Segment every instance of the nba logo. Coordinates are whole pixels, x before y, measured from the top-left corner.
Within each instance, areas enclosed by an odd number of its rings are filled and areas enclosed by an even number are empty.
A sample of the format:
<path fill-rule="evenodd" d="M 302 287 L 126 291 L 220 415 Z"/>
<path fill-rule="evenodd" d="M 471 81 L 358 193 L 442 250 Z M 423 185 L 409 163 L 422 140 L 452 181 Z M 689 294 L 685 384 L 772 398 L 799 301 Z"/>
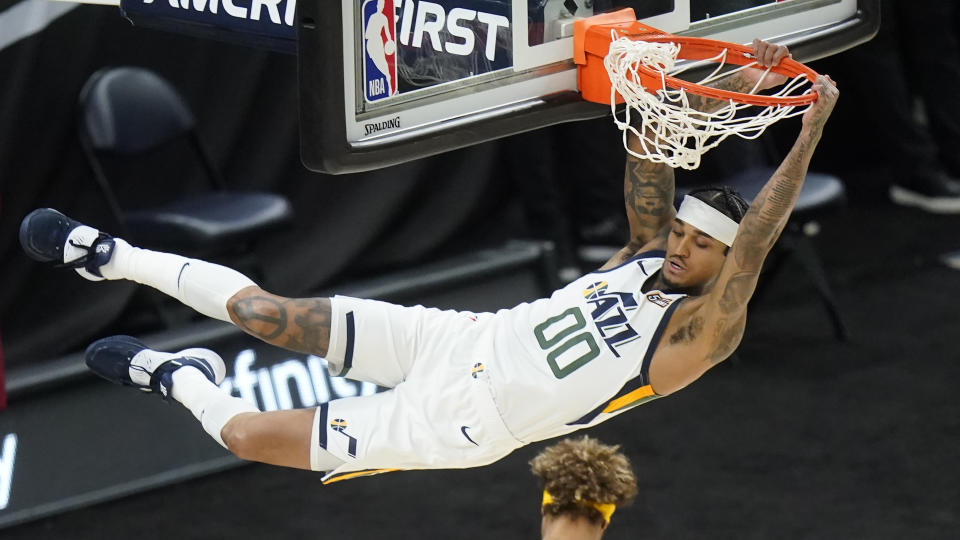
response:
<path fill-rule="evenodd" d="M 397 48 L 396 37 L 394 0 L 365 0 L 362 9 L 363 18 L 364 80 L 364 93 L 367 101 L 372 102 L 397 94 L 396 56 Z"/>

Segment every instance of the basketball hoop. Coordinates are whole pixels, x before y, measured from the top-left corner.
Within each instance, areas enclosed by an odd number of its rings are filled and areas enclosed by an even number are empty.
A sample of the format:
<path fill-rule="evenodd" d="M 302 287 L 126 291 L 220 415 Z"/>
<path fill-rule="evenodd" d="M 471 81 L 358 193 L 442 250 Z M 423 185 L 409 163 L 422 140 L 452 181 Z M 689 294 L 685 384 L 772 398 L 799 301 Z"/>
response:
<path fill-rule="evenodd" d="M 798 62 L 786 57 L 767 71 L 787 76 L 787 82 L 775 93 L 768 95 L 756 94 L 756 86 L 748 94 L 706 86 L 738 71 L 757 66 L 751 47 L 715 40 L 671 35 L 637 21 L 632 8 L 620 11 L 576 21 L 574 32 L 574 59 L 578 66 L 578 83 L 583 99 L 599 103 L 609 103 L 617 126 L 623 133 L 623 143 L 628 152 L 636 157 L 687 169 L 697 169 L 703 154 L 732 134 L 750 140 L 759 137 L 768 126 L 781 119 L 801 115 L 817 98 L 811 87 L 818 73 Z M 690 94 L 726 102 L 713 112 L 705 112 L 690 106 Z M 717 65 L 708 76 L 696 82 L 680 79 L 675 75 L 712 63 Z M 639 150 L 628 148 L 628 132 L 633 133 L 639 141 Z M 633 114 L 640 114 L 639 126 L 635 127 L 632 121 Z M 678 59 L 689 61 L 680 67 L 675 66 Z M 624 104 L 622 115 L 617 112 L 617 104 Z M 740 67 L 723 70 L 728 64 Z"/>

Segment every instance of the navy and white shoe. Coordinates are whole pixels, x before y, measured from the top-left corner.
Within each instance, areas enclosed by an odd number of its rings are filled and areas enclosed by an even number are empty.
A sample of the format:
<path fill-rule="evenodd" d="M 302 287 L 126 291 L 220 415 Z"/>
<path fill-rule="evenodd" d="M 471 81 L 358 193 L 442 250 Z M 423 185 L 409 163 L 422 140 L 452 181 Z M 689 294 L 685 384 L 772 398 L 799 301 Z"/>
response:
<path fill-rule="evenodd" d="M 225 374 L 225 364 L 219 355 L 211 350 L 199 348 L 188 349 L 175 353 L 169 353 L 152 350 L 133 337 L 120 335 L 101 339 L 91 344 L 86 351 L 86 364 L 96 374 L 113 383 L 134 387 L 146 392 L 159 393 L 165 400 L 170 398 L 173 383 L 172 376 L 177 369 L 188 366 L 195 367 L 217 386 L 223 381 Z"/>
<path fill-rule="evenodd" d="M 100 271 L 100 267 L 110 261 L 115 249 L 115 240 L 108 235 L 74 220 L 53 209 L 43 208 L 32 211 L 21 222 L 19 233 L 20 242 L 28 257 L 41 262 L 51 262 L 60 267 L 75 268 L 80 275 L 90 280 L 97 281 L 104 279 Z"/>
<path fill-rule="evenodd" d="M 960 179 L 949 176 L 944 173 L 940 173 L 910 178 L 900 178 L 891 186 L 889 191 L 892 201 L 898 204 L 915 207 L 931 213 L 960 213 Z"/>

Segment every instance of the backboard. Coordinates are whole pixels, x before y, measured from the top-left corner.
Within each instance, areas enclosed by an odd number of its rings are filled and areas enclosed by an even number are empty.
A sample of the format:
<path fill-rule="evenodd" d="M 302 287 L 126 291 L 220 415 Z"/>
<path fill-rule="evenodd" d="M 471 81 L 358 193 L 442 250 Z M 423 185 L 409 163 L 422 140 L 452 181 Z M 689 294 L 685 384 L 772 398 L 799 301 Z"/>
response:
<path fill-rule="evenodd" d="M 623 7 L 633 7 L 639 20 L 670 33 L 746 43 L 757 37 L 787 44 L 801 63 L 834 54 L 871 38 L 879 27 L 879 0 L 339 0 L 301 0 L 298 15 L 298 43 L 302 161 L 311 170 L 335 174 L 375 169 L 546 126 L 607 115 L 610 107 L 582 101 L 578 96 L 571 30 L 575 20 Z"/>

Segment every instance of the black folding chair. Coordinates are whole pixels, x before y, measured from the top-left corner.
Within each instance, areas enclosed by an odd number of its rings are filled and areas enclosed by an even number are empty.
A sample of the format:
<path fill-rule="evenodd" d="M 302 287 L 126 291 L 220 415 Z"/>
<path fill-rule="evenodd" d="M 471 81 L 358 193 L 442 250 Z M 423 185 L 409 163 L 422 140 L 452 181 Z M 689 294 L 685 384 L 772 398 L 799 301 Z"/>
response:
<path fill-rule="evenodd" d="M 79 137 L 83 151 L 107 204 L 120 228 L 119 233 L 134 242 L 149 247 L 201 254 L 229 251 L 292 221 L 292 207 L 284 196 L 269 193 L 228 190 L 222 177 L 198 135 L 194 116 L 186 102 L 170 83 L 151 71 L 136 67 L 113 67 L 99 70 L 88 79 L 79 96 Z M 167 178 L 151 181 L 149 187 L 140 183 L 151 154 L 175 151 L 176 155 L 163 155 L 162 159 L 184 164 L 196 164 L 192 168 L 206 181 L 190 184 L 190 194 L 174 193 L 143 204 L 146 197 L 139 197 L 138 205 L 123 205 L 116 186 L 122 182 L 139 193 L 159 193 L 168 182 L 174 188 L 176 178 Z"/>

